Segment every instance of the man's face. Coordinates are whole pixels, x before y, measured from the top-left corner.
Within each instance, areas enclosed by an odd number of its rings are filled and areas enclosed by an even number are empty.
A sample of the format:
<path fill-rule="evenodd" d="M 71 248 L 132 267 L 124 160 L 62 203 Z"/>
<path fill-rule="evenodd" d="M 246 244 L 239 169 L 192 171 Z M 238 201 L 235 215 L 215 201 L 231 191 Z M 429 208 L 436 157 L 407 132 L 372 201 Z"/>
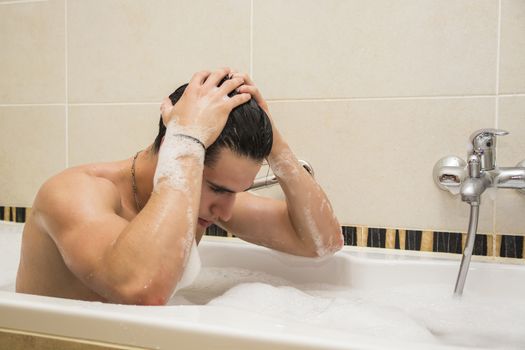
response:
<path fill-rule="evenodd" d="M 216 163 L 212 167 L 204 166 L 199 216 L 197 230 L 198 233 L 203 232 L 209 225 L 218 220 L 226 222 L 231 218 L 233 206 L 236 197 L 236 193 L 245 191 L 250 188 L 261 166 L 260 163 L 247 157 L 237 155 L 227 148 L 220 148 Z"/>

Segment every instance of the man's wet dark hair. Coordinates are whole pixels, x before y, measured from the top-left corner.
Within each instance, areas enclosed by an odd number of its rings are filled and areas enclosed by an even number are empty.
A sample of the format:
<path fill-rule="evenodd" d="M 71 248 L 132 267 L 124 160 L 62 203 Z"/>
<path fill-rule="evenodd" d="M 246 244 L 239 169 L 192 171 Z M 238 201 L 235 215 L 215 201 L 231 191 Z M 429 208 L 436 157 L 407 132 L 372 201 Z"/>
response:
<path fill-rule="evenodd" d="M 227 121 L 217 140 L 206 149 L 205 162 L 205 166 L 213 166 L 217 159 L 219 150 L 224 147 L 229 149 L 239 156 L 244 156 L 257 161 L 263 161 L 270 153 L 273 141 L 272 125 L 267 115 L 253 98 L 247 102 L 234 108 L 230 113 Z M 165 135 L 166 129 L 161 117 L 159 123 L 159 131 L 154 143 L 154 153 L 159 152 L 162 139 Z M 180 99 L 188 84 L 184 84 L 175 90 L 169 97 L 173 106 Z M 234 90 L 229 96 L 231 97 L 237 94 Z M 218 85 L 220 86 L 224 80 Z"/>

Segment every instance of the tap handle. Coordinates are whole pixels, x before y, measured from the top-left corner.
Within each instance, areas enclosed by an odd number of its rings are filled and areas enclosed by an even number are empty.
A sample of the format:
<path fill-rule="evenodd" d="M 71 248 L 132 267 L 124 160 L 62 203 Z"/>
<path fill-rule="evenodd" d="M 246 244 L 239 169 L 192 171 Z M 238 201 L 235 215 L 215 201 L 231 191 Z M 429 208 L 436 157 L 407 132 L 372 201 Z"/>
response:
<path fill-rule="evenodd" d="M 485 129 L 480 129 L 474 132 L 470 137 L 470 141 L 473 147 L 473 151 L 476 152 L 476 150 L 482 150 L 488 148 L 493 148 L 495 145 L 495 136 L 504 136 L 509 134 L 509 132 L 501 129 L 487 128 L 483 128 Z"/>
<path fill-rule="evenodd" d="M 473 148 L 469 151 L 469 155 L 473 154 L 478 156 L 480 160 L 480 165 L 481 171 L 490 170 L 495 169 L 496 165 L 496 154 L 495 150 L 496 144 L 496 136 L 503 136 L 508 134 L 508 132 L 504 130 L 489 128 L 478 130 L 471 135 L 470 140 Z"/>
<path fill-rule="evenodd" d="M 470 178 L 480 178 L 481 173 L 480 164 L 480 160 L 478 156 L 473 154 L 469 157 L 468 162 L 468 173 Z"/>

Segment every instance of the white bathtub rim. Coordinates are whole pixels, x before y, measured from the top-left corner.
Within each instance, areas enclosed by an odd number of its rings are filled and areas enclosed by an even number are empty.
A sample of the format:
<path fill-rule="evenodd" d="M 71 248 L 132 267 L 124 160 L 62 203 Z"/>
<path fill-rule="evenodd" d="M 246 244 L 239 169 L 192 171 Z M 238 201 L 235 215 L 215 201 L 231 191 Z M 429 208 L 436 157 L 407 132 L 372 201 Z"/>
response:
<path fill-rule="evenodd" d="M 149 314 L 145 311 L 161 308 L 166 311 L 170 308 L 180 308 L 180 306 L 166 306 L 158 307 L 105 304 L 56 298 L 5 292 L 0 292 L 0 309 L 7 307 L 18 313 L 26 311 L 37 315 L 42 312 L 51 319 L 55 317 L 75 317 L 70 324 L 74 329 L 65 329 L 58 324 L 54 326 L 52 322 L 40 323 L 34 322 L 38 317 L 13 323 L 5 319 L 5 308 L 0 317 L 0 328 L 40 334 L 131 346 L 170 348 L 179 335 L 185 334 L 196 337 L 213 335 L 226 341 L 256 342 L 260 344 L 290 346 L 307 349 L 347 349 L 351 348 L 368 349 L 388 348 L 393 349 L 421 349 L 458 350 L 469 349 L 464 347 L 428 343 L 384 340 L 357 335 L 353 335 L 351 340 L 329 339 L 303 335 L 277 333 L 249 328 L 235 329 L 231 325 L 203 324 L 191 320 L 167 319 L 165 315 Z M 119 330 L 103 334 L 92 334 L 93 329 L 87 325 L 78 328 L 80 324 L 95 322 L 100 326 L 119 324 Z M 232 313 L 231 309 L 218 306 L 205 306 L 208 312 L 214 309 L 219 316 L 225 312 Z M 167 338 L 161 341 L 153 338 L 163 333 Z M 188 306 L 198 311 L 204 306 Z M 137 309 L 131 314 L 130 309 Z M 125 310 L 117 310 L 123 306 Z M 81 315 L 76 311 L 82 310 Z M 148 333 L 152 334 L 149 338 Z"/>

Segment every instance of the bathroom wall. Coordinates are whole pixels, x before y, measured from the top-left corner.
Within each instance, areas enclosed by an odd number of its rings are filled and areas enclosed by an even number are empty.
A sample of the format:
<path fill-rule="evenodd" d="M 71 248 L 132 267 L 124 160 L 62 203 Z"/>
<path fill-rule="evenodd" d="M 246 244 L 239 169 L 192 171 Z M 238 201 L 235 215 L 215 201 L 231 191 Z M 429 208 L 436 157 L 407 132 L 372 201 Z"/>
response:
<path fill-rule="evenodd" d="M 196 70 L 230 66 L 251 74 L 269 102 L 273 118 L 299 157 L 313 163 L 317 178 L 328 193 L 342 225 L 461 232 L 467 231 L 468 207 L 460 199 L 438 189 L 432 180 L 432 169 L 437 160 L 451 153 L 465 158 L 470 134 L 481 127 L 500 127 L 511 134 L 498 140 L 499 166 L 513 166 L 525 158 L 525 0 L 381 0 L 361 1 L 339 0 L 264 0 L 178 1 L 96 0 L 0 1 L 0 206 L 29 207 L 42 181 L 66 167 L 88 162 L 128 158 L 155 139 L 160 100 L 188 80 Z M 480 233 L 525 235 L 525 196 L 509 190 L 500 190 L 494 201 L 488 194 L 483 197 L 480 222 Z"/>

